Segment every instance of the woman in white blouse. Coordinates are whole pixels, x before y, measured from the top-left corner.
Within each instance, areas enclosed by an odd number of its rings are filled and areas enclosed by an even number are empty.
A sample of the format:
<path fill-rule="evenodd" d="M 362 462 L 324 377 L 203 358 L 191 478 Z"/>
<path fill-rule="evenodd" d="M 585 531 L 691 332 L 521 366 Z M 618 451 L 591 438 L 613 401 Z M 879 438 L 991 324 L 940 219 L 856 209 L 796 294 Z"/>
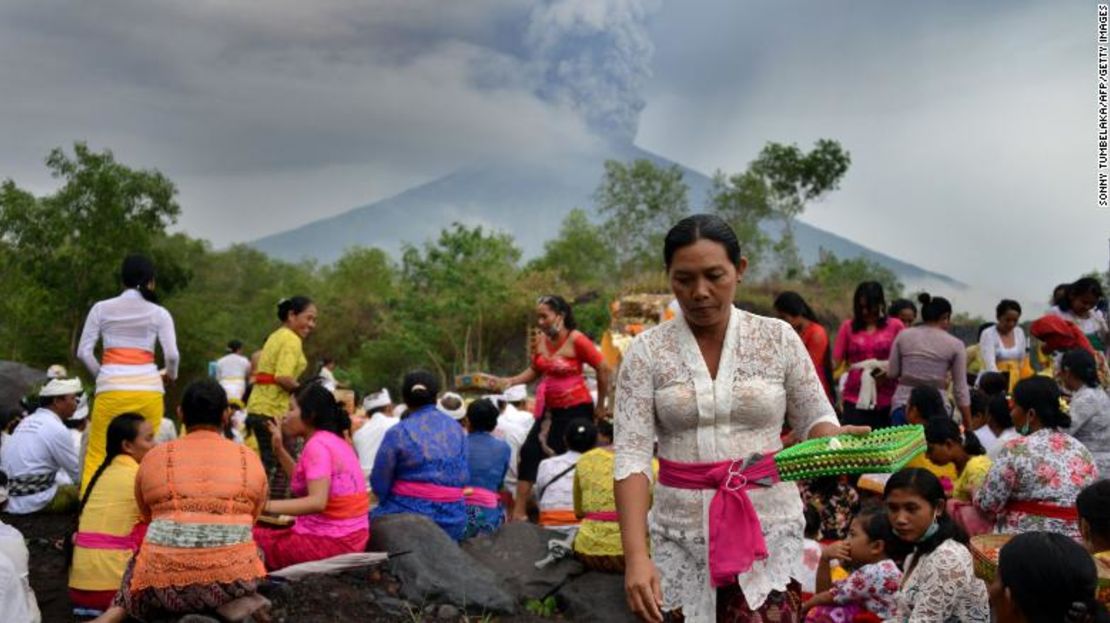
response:
<path fill-rule="evenodd" d="M 780 436 L 785 420 L 800 439 L 867 430 L 859 427 L 840 427 L 809 356 L 797 333 L 785 322 L 740 311 L 733 306 L 734 294 L 747 266 L 733 230 L 717 216 L 697 215 L 681 220 L 666 236 L 664 256 L 671 286 L 683 312 L 679 318 L 653 328 L 638 336 L 624 356 L 617 386 L 615 416 L 615 491 L 626 561 L 626 590 L 629 607 L 645 620 L 660 622 L 665 611 L 670 618 L 692 622 L 761 620 L 773 611 L 780 621 L 800 621 L 800 586 L 804 526 L 803 507 L 796 485 L 779 481 L 770 457 L 782 447 Z M 650 529 L 652 548 L 649 556 L 648 529 L 653 448 L 657 437 L 660 468 Z"/>
<path fill-rule="evenodd" d="M 108 425 L 115 416 L 127 412 L 137 413 L 143 416 L 155 431 L 159 431 L 164 411 L 164 384 L 176 379 L 179 359 L 173 319 L 167 310 L 157 304 L 155 293 L 155 269 L 151 260 L 145 256 L 136 254 L 125 258 L 120 272 L 125 291 L 117 297 L 98 302 L 89 311 L 79 343 L 77 356 L 96 379 L 96 394 L 90 416 L 90 428 L 81 485 L 82 491 L 106 455 L 106 435 Z M 161 346 L 164 370 L 159 371 L 155 357 L 155 343 Z M 94 354 L 97 341 L 102 342 L 103 350 L 99 362 Z"/>
<path fill-rule="evenodd" d="M 1004 299 L 996 306 L 996 324 L 983 330 L 979 339 L 979 352 L 983 365 L 982 372 L 998 372 L 1008 375 L 1010 392 L 1018 381 L 1034 374 L 1029 361 L 1027 351 L 1027 341 L 1023 330 L 1018 324 L 1022 311 L 1020 304 L 1014 300 Z"/>

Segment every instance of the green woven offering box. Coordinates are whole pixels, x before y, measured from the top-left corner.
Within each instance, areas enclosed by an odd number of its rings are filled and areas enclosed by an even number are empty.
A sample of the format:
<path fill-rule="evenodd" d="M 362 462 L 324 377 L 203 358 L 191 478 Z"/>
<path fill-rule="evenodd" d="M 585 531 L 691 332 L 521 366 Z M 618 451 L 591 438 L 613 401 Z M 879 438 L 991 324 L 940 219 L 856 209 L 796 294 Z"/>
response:
<path fill-rule="evenodd" d="M 892 473 L 901 469 L 913 458 L 927 449 L 922 425 L 905 425 L 876 430 L 866 435 L 846 435 L 808 440 L 786 449 L 775 455 L 775 462 L 782 480 L 798 480 L 845 474 Z"/>

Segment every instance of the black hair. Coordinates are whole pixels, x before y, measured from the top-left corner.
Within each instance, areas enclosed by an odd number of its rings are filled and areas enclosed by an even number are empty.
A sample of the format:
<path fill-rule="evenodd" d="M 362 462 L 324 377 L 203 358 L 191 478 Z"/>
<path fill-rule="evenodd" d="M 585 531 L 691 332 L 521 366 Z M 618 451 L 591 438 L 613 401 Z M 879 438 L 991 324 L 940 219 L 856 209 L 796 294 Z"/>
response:
<path fill-rule="evenodd" d="M 64 395 L 50 396 L 40 396 L 37 401 L 37 406 L 40 408 L 50 408 L 54 405 L 55 401 L 65 398 L 68 394 Z"/>
<path fill-rule="evenodd" d="M 887 317 L 882 311 L 886 308 L 884 291 L 882 285 L 876 281 L 866 281 L 857 285 L 853 295 L 853 311 L 852 330 L 856 332 L 864 330 L 866 326 L 863 316 L 865 308 L 873 308 L 879 310 L 879 315 L 876 325 L 881 328 L 886 326 Z"/>
<path fill-rule="evenodd" d="M 918 300 L 921 304 L 921 315 L 923 322 L 935 322 L 939 321 L 946 315 L 952 315 L 952 308 L 951 304 L 946 298 L 940 297 L 934 297 L 924 292 L 918 295 Z"/>
<path fill-rule="evenodd" d="M 492 432 L 496 427 L 499 414 L 499 409 L 488 399 L 482 398 L 471 403 L 468 407 L 466 412 L 466 416 L 470 424 L 471 431 L 478 432 Z"/>
<path fill-rule="evenodd" d="M 109 424 L 106 435 L 106 454 L 104 459 L 93 474 L 86 487 L 80 503 L 78 515 L 83 511 L 92 491 L 101 475 L 116 457 L 123 453 L 123 443 L 127 441 L 134 442 L 137 438 L 142 425 L 146 420 L 142 415 L 129 412 L 114 417 Z"/>
<path fill-rule="evenodd" d="M 243 342 L 237 339 L 233 339 L 228 342 L 227 347 L 228 352 L 234 353 L 240 351 L 243 347 Z"/>
<path fill-rule="evenodd" d="M 667 233 L 664 240 L 664 265 L 669 270 L 676 252 L 680 249 L 693 244 L 702 239 L 710 240 L 722 245 L 730 262 L 735 266 L 739 265 L 742 255 L 739 241 L 733 228 L 724 220 L 720 217 L 712 214 L 695 214 L 684 218 L 674 225 Z"/>
<path fill-rule="evenodd" d="M 614 439 L 614 427 L 611 419 L 600 419 L 595 422 L 599 437 L 603 436 L 611 441 Z"/>
<path fill-rule="evenodd" d="M 1008 375 L 1000 372 L 991 371 L 982 373 L 979 378 L 978 383 L 979 388 L 989 397 L 993 397 L 999 394 L 1006 393 L 1009 388 L 1009 380 Z"/>
<path fill-rule="evenodd" d="M 1009 311 L 1015 311 L 1020 316 L 1022 313 L 1021 305 L 1017 301 L 1009 299 L 1003 299 L 996 305 L 996 318 L 999 318 Z"/>
<path fill-rule="evenodd" d="M 985 455 L 986 451 L 974 432 L 969 431 L 965 434 L 961 432 L 960 428 L 950 417 L 936 417 L 928 420 L 925 425 L 925 436 L 928 445 L 940 445 L 952 440 L 962 446 L 967 454 L 972 456 Z"/>
<path fill-rule="evenodd" d="M 155 268 L 151 259 L 141 254 L 131 254 L 124 259 L 121 268 L 121 280 L 125 288 L 137 288 L 145 300 L 156 303 L 157 298 L 153 290 L 148 287 L 155 277 Z"/>
<path fill-rule="evenodd" d="M 1096 361 L 1092 353 L 1084 349 L 1073 349 L 1063 354 L 1061 361 L 1061 367 L 1074 375 L 1083 383 L 1087 386 L 1093 388 L 1099 386 L 1099 382 Z"/>
<path fill-rule="evenodd" d="M 1002 429 L 1005 430 L 1013 427 L 1010 402 L 1005 394 L 1000 393 L 991 397 L 988 404 L 988 412 L 989 420 Z"/>
<path fill-rule="evenodd" d="M 563 326 L 569 331 L 577 329 L 577 324 L 573 314 L 573 310 L 570 304 L 562 297 L 558 295 L 544 295 L 538 299 L 537 304 L 542 304 L 547 306 L 556 314 L 563 316 Z"/>
<path fill-rule="evenodd" d="M 812 504 L 806 504 L 804 510 L 804 517 L 805 521 L 804 536 L 811 539 L 819 540 L 821 529 L 821 519 L 818 511 Z"/>
<path fill-rule="evenodd" d="M 407 374 L 404 378 L 402 385 L 402 398 L 408 409 L 413 410 L 425 406 L 435 404 L 439 389 L 439 382 L 436 376 L 427 371 L 417 370 Z"/>
<path fill-rule="evenodd" d="M 1066 298 L 1068 288 L 1071 284 L 1067 283 L 1061 283 L 1054 287 L 1052 296 L 1050 300 L 1050 305 L 1059 307 Z"/>
<path fill-rule="evenodd" d="M 196 426 L 222 426 L 223 416 L 228 406 L 228 400 L 226 392 L 218 382 L 210 378 L 202 378 L 189 384 L 182 395 L 181 406 L 184 424 L 187 429 Z"/>
<path fill-rule="evenodd" d="M 303 313 L 309 306 L 313 305 L 313 301 L 309 298 L 301 295 L 291 297 L 280 300 L 277 307 L 277 314 L 278 318 L 282 323 L 286 322 L 291 314 L 296 315 Z"/>
<path fill-rule="evenodd" d="M 320 358 L 322 367 L 330 364 L 335 362 L 337 360 L 333 356 L 329 355 L 322 355 Z"/>
<path fill-rule="evenodd" d="M 793 316 L 800 316 L 812 322 L 819 322 L 812 309 L 805 300 L 799 293 L 792 291 L 786 291 L 779 294 L 772 303 L 775 310 L 786 315 Z"/>
<path fill-rule="evenodd" d="M 945 541 L 951 539 L 966 545 L 968 541 L 967 535 L 958 527 L 946 511 L 946 495 L 939 479 L 931 472 L 922 468 L 906 468 L 895 473 L 888 480 L 884 490 L 883 499 L 886 500 L 895 490 L 906 490 L 924 499 L 930 506 L 941 511 L 941 515 L 937 520 L 938 530 L 933 536 L 915 544 L 915 551 L 920 555 L 930 553 Z"/>
<path fill-rule="evenodd" d="M 1068 285 L 1066 293 L 1058 303 L 1058 307 L 1064 311 L 1071 311 L 1072 307 L 1072 299 L 1089 294 L 1095 296 L 1096 299 L 1101 299 L 1103 295 L 1102 287 L 1098 280 L 1092 277 L 1084 277 Z"/>
<path fill-rule="evenodd" d="M 1110 479 L 1103 479 L 1087 486 L 1077 495 L 1076 504 L 1079 517 L 1087 521 L 1093 535 L 1098 537 L 1105 542 L 1110 542 Z"/>
<path fill-rule="evenodd" d="M 969 407 L 972 415 L 979 414 L 988 415 L 988 410 L 990 398 L 985 392 L 977 388 L 972 388 L 969 393 Z"/>
<path fill-rule="evenodd" d="M 1018 382 L 1013 391 L 1013 399 L 1018 405 L 1027 410 L 1031 409 L 1035 411 L 1043 427 L 1067 430 L 1071 424 L 1071 418 L 1061 410 L 1059 389 L 1055 380 L 1044 376 L 1035 376 Z"/>
<path fill-rule="evenodd" d="M 884 545 L 884 551 L 888 556 L 900 548 L 901 543 L 893 531 L 889 516 L 885 509 L 876 504 L 870 504 L 860 509 L 854 518 L 859 522 L 870 542 L 882 541 Z"/>
<path fill-rule="evenodd" d="M 1000 549 L 998 560 L 998 579 L 1029 623 L 1086 623 L 1107 621 L 1106 609 L 1096 598 L 1098 574 L 1094 559 L 1080 544 L 1065 535 L 1048 532 L 1027 532 L 1015 536 Z"/>
<path fill-rule="evenodd" d="M 302 421 L 318 430 L 325 430 L 341 437 L 351 428 L 351 420 L 343 404 L 337 401 L 332 393 L 319 383 L 309 383 L 299 390 L 295 398 L 300 409 Z"/>
<path fill-rule="evenodd" d="M 940 392 L 936 388 L 925 386 L 913 388 L 908 399 L 907 406 L 907 412 L 910 407 L 916 408 L 923 420 L 927 421 L 934 418 L 947 418 L 948 414 L 943 397 Z"/>
<path fill-rule="evenodd" d="M 894 300 L 890 305 L 888 309 L 887 315 L 891 317 L 897 317 L 904 309 L 912 309 L 916 318 L 918 310 L 916 305 L 910 300 L 902 298 Z"/>
<path fill-rule="evenodd" d="M 597 430 L 592 420 L 585 418 L 576 418 L 567 424 L 565 435 L 565 441 L 567 449 L 575 452 L 584 453 L 594 448 L 597 441 Z"/>

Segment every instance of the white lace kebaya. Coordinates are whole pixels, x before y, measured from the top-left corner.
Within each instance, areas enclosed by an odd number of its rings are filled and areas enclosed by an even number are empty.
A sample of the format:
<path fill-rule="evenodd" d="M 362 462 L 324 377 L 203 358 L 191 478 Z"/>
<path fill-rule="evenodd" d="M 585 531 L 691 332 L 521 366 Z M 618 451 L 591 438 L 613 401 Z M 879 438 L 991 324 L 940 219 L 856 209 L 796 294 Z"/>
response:
<path fill-rule="evenodd" d="M 787 323 L 732 309 L 716 378 L 712 380 L 693 333 L 682 317 L 653 328 L 637 337 L 624 356 L 617 384 L 615 407 L 615 480 L 623 480 L 639 472 L 652 480 L 652 453 L 657 436 L 661 458 L 690 464 L 748 459 L 752 454 L 776 452 L 782 448 L 780 434 L 785 420 L 802 440 L 815 424 L 839 424 L 801 339 Z M 678 489 L 656 484 L 650 522 L 654 561 L 661 575 L 665 611 L 681 609 L 688 623 L 713 622 L 716 616 L 716 590 L 710 585 L 707 544 L 707 510 L 715 491 Z M 800 494 L 793 481 L 748 491 L 761 523 L 769 555 L 737 579 L 751 609 L 760 608 L 772 591 L 784 591 L 792 578 L 803 578 L 802 559 L 804 517 Z"/>

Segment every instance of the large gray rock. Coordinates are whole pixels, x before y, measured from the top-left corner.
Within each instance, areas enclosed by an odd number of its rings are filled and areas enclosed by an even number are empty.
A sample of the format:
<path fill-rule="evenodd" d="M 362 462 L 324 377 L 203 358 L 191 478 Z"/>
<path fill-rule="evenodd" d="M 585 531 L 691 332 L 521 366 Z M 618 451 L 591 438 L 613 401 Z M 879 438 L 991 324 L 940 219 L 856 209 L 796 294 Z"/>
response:
<path fill-rule="evenodd" d="M 518 601 L 524 599 L 539 599 L 551 593 L 573 576 L 582 574 L 585 570 L 582 564 L 570 557 L 537 569 L 534 563 L 546 557 L 548 552 L 547 544 L 549 540 L 565 538 L 561 534 L 549 531 L 530 523 L 514 522 L 505 525 L 495 534 L 474 538 L 463 543 L 461 548 L 496 573 L 503 587 L 514 595 Z"/>
<path fill-rule="evenodd" d="M 18 408 L 20 398 L 27 394 L 33 386 L 46 378 L 45 372 L 38 370 L 17 362 L 7 361 L 0 361 L 0 409 Z"/>
<path fill-rule="evenodd" d="M 401 582 L 401 597 L 415 604 L 448 603 L 476 612 L 511 613 L 516 612 L 517 602 L 513 595 L 502 588 L 498 576 L 465 552 L 433 522 L 424 516 L 412 514 L 399 514 L 376 517 L 372 522 L 370 550 L 392 553 L 410 552 L 392 559 L 389 564 L 390 573 Z"/>
<path fill-rule="evenodd" d="M 571 580 L 556 593 L 559 604 L 569 620 L 587 623 L 636 623 L 638 620 L 627 607 L 624 588 L 624 577 L 620 574 L 610 574 L 590 571 Z"/>

